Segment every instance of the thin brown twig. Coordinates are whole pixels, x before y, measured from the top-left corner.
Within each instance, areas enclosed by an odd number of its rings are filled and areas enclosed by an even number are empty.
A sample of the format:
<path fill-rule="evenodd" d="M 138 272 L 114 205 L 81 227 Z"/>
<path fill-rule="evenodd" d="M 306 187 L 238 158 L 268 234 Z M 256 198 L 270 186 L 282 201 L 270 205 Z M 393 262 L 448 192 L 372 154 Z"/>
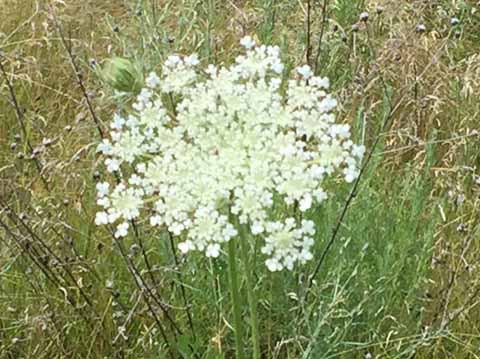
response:
<path fill-rule="evenodd" d="M 25 246 L 22 241 L 3 220 L 0 219 L 0 226 L 3 227 L 7 234 L 12 238 L 13 238 L 19 248 L 23 249 L 30 259 L 40 270 L 51 283 L 56 286 L 59 291 L 61 291 L 65 298 L 74 309 L 76 311 L 77 311 L 87 324 L 93 331 L 94 326 L 86 315 L 84 310 L 78 307 L 76 302 L 64 287 L 61 282 L 61 281 L 51 269 L 45 263 L 40 260 L 43 256 L 36 251 L 35 247 L 31 245 Z M 106 338 L 101 331 L 100 335 L 106 342 Z"/>
<path fill-rule="evenodd" d="M 71 41 L 67 42 L 62 28 L 59 22 L 54 9 L 50 6 L 50 11 L 54 24 L 63 46 L 66 52 L 73 70 L 74 70 L 77 82 L 78 85 L 86 102 L 89 113 L 95 124 L 100 137 L 104 139 L 105 135 L 101 126 L 101 122 L 95 111 L 89 95 L 86 89 L 80 69 L 75 59 L 71 45 Z M 178 333 L 181 334 L 180 330 L 168 313 L 160 298 L 158 298 L 145 281 L 133 262 L 132 263 L 134 271 L 131 272 L 134 277 L 136 283 L 138 283 L 137 279 L 139 278 L 143 287 L 146 289 L 146 292 L 162 310 L 169 321 Z M 134 221 L 131 222 L 134 229 L 135 238 L 141 249 L 144 260 L 154 285 L 156 282 L 153 276 L 152 270 L 142 242 L 138 235 L 137 227 Z M 120 180 L 119 176 L 115 176 L 118 184 Z M 157 321 L 157 325 L 161 322 Z M 135 277 L 136 274 L 139 277 Z"/>
<path fill-rule="evenodd" d="M 78 290 L 80 294 L 88 305 L 93 311 L 97 318 L 100 316 L 97 312 L 93 303 L 84 291 L 73 274 L 68 268 L 61 258 L 25 223 L 25 221 L 19 217 L 7 203 L 3 202 L 4 207 L 5 207 L 10 215 L 11 220 L 15 222 L 20 224 L 27 232 L 30 237 L 40 244 L 43 249 L 55 259 L 58 263 L 62 264 L 62 268 L 70 279 L 73 284 Z"/>
<path fill-rule="evenodd" d="M 387 129 L 391 123 L 394 114 L 399 108 L 405 97 L 400 98 L 394 106 L 391 100 L 389 95 L 388 97 L 388 88 L 385 80 L 380 73 L 379 77 L 381 81 L 387 103 L 389 109 L 385 116 L 383 123 L 379 128 L 376 134 L 375 139 L 369 150 L 365 159 L 360 169 L 359 174 L 348 196 L 335 225 L 333 228 L 331 237 L 324 250 L 312 274 L 307 277 L 308 284 L 303 299 L 303 303 L 306 303 L 311 288 L 312 288 L 314 279 L 318 274 L 327 254 L 337 237 L 340 228 L 344 220 L 350 206 L 353 200 L 356 196 L 359 184 L 363 177 L 381 138 L 381 133 Z M 423 77 L 426 72 L 432 65 L 435 61 L 432 61 L 426 65 L 422 72 L 420 73 L 419 78 Z M 443 50 L 448 43 L 446 40 L 440 47 L 434 57 L 435 59 Z M 371 40 L 367 27 L 368 44 L 372 53 L 374 53 L 374 49 Z M 411 85 L 404 88 L 406 89 L 411 88 Z"/>
<path fill-rule="evenodd" d="M 4 58 L 0 53 L 0 70 L 5 80 L 10 94 L 12 106 L 13 106 L 18 123 L 19 123 L 23 138 L 23 140 L 26 144 L 34 162 L 40 177 L 46 189 L 49 190 L 48 180 L 44 177 L 43 172 L 43 167 L 38 159 L 34 154 L 34 149 L 30 142 L 28 137 L 28 133 L 25 122 L 24 113 L 20 107 L 13 84 L 10 80 L 7 72 L 2 62 L 2 58 Z"/>
<path fill-rule="evenodd" d="M 39 282 L 33 274 L 33 280 L 27 271 L 22 271 L 23 276 L 24 276 L 26 281 L 31 287 L 36 296 L 40 298 L 44 299 L 49 309 L 55 307 L 51 301 L 50 296 L 44 296 L 40 294 L 40 290 L 37 286 Z M 59 328 L 56 320 L 55 312 L 51 310 L 51 321 L 53 325 L 59 334 L 59 335 L 63 332 L 62 328 Z M 63 345 L 63 342 L 60 341 L 60 345 L 57 340 L 53 340 L 58 349 L 67 357 L 67 352 Z M 22 252 L 19 256 L 23 256 L 24 253 L 27 253 L 27 248 L 20 243 L 14 238 L 15 243 Z M 4 243 L 9 246 L 8 242 L 5 237 L 0 236 L 0 241 Z"/>
<path fill-rule="evenodd" d="M 311 67 L 311 0 L 307 0 L 307 4 L 306 25 L 306 61 Z"/>
<path fill-rule="evenodd" d="M 133 278 L 137 287 L 143 295 L 146 303 L 157 325 L 161 326 L 161 323 L 152 306 L 149 300 L 150 297 L 160 308 L 162 312 L 170 323 L 174 331 L 173 331 L 175 342 L 177 339 L 177 335 L 183 335 L 183 331 L 178 326 L 169 313 L 163 302 L 154 295 L 135 264 L 128 255 L 127 255 L 122 243 L 118 238 L 116 238 L 112 232 L 111 234 L 114 241 L 117 245 L 129 271 Z M 190 343 L 189 347 L 192 351 L 194 357 L 198 359 L 200 358 Z M 167 344 L 170 348 L 170 344 L 167 340 Z M 164 330 L 163 326 L 158 329 Z M 164 341 L 167 338 L 165 334 Z"/>
<path fill-rule="evenodd" d="M 97 131 L 102 139 L 105 137 L 103 130 L 101 122 L 94 109 L 92 102 L 84 84 L 83 77 L 81 70 L 76 61 L 75 56 L 73 52 L 71 39 L 67 42 L 62 28 L 57 18 L 54 8 L 50 6 L 50 14 L 62 44 L 66 52 L 70 62 L 71 66 L 74 71 L 75 77 L 77 84 L 81 91 L 82 95 L 85 100 L 89 113 L 94 122 L 96 126 Z"/>
<path fill-rule="evenodd" d="M 185 308 L 187 315 L 188 320 L 190 329 L 194 340 L 196 340 L 196 336 L 194 328 L 192 316 L 190 310 L 190 304 L 187 299 L 183 276 L 178 267 L 178 276 L 180 283 L 180 287 L 181 293 L 184 303 Z M 168 235 L 171 248 L 174 259 L 175 265 L 179 267 L 179 262 L 177 252 L 173 240 L 171 233 L 167 230 L 167 235 Z"/>
<path fill-rule="evenodd" d="M 322 10 L 322 23 L 320 29 L 319 41 L 318 42 L 317 50 L 314 63 L 314 74 L 318 74 L 319 59 L 320 57 L 322 46 L 327 20 L 327 9 L 329 4 L 329 0 L 325 0 L 323 1 Z"/>
<path fill-rule="evenodd" d="M 122 257 L 126 263 L 127 268 L 131 274 L 133 278 L 136 285 L 140 291 L 140 293 L 150 312 L 157 326 L 164 341 L 167 346 L 169 355 L 173 359 L 175 358 L 174 352 L 165 330 L 152 305 L 149 299 L 150 295 L 144 295 L 145 291 L 149 291 L 148 287 L 143 283 L 141 283 L 142 279 L 138 270 L 132 260 L 128 257 L 121 241 L 116 238 L 112 232 L 112 236 L 120 251 Z M 161 305 L 160 307 L 164 312 L 164 309 Z"/>

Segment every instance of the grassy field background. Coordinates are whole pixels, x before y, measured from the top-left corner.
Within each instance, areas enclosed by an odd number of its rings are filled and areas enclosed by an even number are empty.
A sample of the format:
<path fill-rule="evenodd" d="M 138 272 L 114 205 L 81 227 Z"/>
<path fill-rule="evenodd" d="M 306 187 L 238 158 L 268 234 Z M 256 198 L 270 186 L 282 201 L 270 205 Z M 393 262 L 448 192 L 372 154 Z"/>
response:
<path fill-rule="evenodd" d="M 371 155 L 352 197 L 352 185 L 340 187 L 330 201 L 315 210 L 318 228 L 314 261 L 289 273 L 268 273 L 260 260 L 253 268 L 258 284 L 262 358 L 480 358 L 480 234 L 479 230 L 480 180 L 480 6 L 477 1 L 457 0 L 420 1 L 284 0 L 84 0 L 1 0 L 0 13 L 0 358 L 64 359 L 71 358 L 167 358 L 167 346 L 173 347 L 177 358 L 234 358 L 234 350 L 225 255 L 212 262 L 197 254 L 184 257 L 176 253 L 174 240 L 139 224 L 138 234 L 115 244 L 107 230 L 95 226 L 95 183 L 107 173 L 94 149 L 117 107 L 128 106 L 131 99 L 118 99 L 95 71 L 107 57 L 122 56 L 138 62 L 145 73 L 159 69 L 163 58 L 170 53 L 198 53 L 202 63 L 231 63 L 239 52 L 238 39 L 249 33 L 263 43 L 280 45 L 286 63 L 292 67 L 308 61 L 321 76 L 328 76 L 340 105 L 338 120 L 352 125 L 357 141 L 364 143 Z M 367 10 L 368 21 L 359 18 Z"/>

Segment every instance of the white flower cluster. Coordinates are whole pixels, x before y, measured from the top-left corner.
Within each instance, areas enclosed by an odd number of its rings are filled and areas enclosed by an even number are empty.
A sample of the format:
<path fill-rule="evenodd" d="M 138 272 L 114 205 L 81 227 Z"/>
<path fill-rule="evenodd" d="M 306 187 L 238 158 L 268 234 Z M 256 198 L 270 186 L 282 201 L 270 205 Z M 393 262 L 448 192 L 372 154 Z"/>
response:
<path fill-rule="evenodd" d="M 241 42 L 247 51 L 232 66 L 217 68 L 213 64 L 202 70 L 195 54 L 187 57 L 171 56 L 165 61 L 161 77 L 153 73 L 146 79 L 146 84 L 133 107 L 133 113 L 125 117 L 116 114 L 111 125 L 111 141 L 105 140 L 97 149 L 106 156 L 107 171 L 117 172 L 122 181 L 112 189 L 106 182 L 97 185 L 98 204 L 105 208 L 96 215 L 96 224 L 117 223 L 116 237 L 127 235 L 129 221 L 140 216 L 148 216 L 151 226 L 163 226 L 180 239 L 179 249 L 184 253 L 198 249 L 210 257 L 218 257 L 222 244 L 238 234 L 238 226 L 246 226 L 254 238 L 263 238 L 265 242 L 262 252 L 267 255 L 266 266 L 273 271 L 292 269 L 296 262 L 304 263 L 312 258 L 311 250 L 315 229 L 312 221 L 302 220 L 299 224 L 293 217 L 281 221 L 273 206 L 282 202 L 291 209 L 296 202 L 300 211 L 305 212 L 328 197 L 321 184 L 327 176 L 340 172 L 348 183 L 356 179 L 364 148 L 351 142 L 349 125 L 335 124 L 332 112 L 337 101 L 325 91 L 330 87 L 327 79 L 315 77 L 308 66 L 297 67 L 297 74 L 287 81 L 281 80 L 284 70 L 278 47 L 257 46 L 252 38 L 246 36 Z"/>

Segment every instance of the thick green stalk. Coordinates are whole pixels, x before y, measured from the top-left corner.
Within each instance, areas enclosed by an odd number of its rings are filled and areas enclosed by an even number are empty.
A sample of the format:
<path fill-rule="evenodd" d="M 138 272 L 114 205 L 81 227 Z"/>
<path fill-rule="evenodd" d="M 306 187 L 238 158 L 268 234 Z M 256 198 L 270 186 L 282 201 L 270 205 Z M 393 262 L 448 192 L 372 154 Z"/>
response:
<path fill-rule="evenodd" d="M 235 240 L 234 238 L 230 238 L 228 245 L 228 260 L 230 289 L 232 302 L 233 306 L 234 322 L 234 329 L 236 352 L 236 359 L 245 359 L 244 349 L 243 342 L 243 330 L 241 312 L 241 299 L 239 289 L 238 280 L 238 276 L 235 252 L 236 251 Z"/>
<path fill-rule="evenodd" d="M 253 273 L 254 269 L 250 264 L 248 246 L 248 235 L 243 227 L 240 230 L 240 243 L 242 258 L 245 268 L 246 277 L 247 297 L 249 306 L 250 314 L 250 322 L 252 333 L 253 359 L 260 359 L 259 327 L 258 323 L 257 306 L 257 300 L 254 287 Z"/>

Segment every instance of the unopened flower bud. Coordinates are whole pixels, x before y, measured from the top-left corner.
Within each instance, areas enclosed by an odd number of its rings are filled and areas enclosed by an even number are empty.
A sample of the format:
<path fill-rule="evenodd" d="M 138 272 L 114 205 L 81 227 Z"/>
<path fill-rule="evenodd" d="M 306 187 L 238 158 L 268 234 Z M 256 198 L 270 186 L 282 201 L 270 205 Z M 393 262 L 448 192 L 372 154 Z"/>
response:
<path fill-rule="evenodd" d="M 100 73 L 104 81 L 114 89 L 121 92 L 138 93 L 143 85 L 144 81 L 143 75 L 137 64 L 128 59 L 119 57 L 115 57 L 105 61 L 105 62 Z"/>

